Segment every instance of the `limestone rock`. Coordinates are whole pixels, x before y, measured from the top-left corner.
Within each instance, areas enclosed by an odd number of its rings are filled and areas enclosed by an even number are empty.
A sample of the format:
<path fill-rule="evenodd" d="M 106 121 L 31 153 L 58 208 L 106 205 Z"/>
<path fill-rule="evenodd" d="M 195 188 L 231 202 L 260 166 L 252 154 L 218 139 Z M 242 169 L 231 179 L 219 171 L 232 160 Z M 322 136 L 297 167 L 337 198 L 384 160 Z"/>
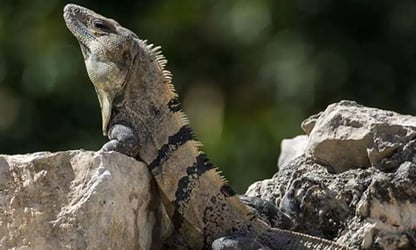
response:
<path fill-rule="evenodd" d="M 339 174 L 330 174 L 325 167 L 304 156 L 295 159 L 284 171 L 278 173 L 272 179 L 254 183 L 249 189 L 246 194 L 250 196 L 258 196 L 274 202 L 284 212 L 292 216 L 295 223 L 293 230 L 333 240 L 354 248 L 367 249 L 416 249 L 416 233 L 414 229 L 416 225 L 416 188 L 414 184 L 416 180 L 416 163 L 404 161 L 393 173 L 385 173 L 373 167 L 366 169 L 352 169 Z"/>
<path fill-rule="evenodd" d="M 331 105 L 324 111 L 303 122 L 304 131 L 309 135 L 306 144 L 308 145 L 300 156 L 294 158 L 282 168 L 270 179 L 257 182 L 250 186 L 245 195 L 260 197 L 273 202 L 284 212 L 291 216 L 295 225 L 293 230 L 333 240 L 356 249 L 416 249 L 416 141 L 415 137 L 416 117 L 401 115 L 393 112 L 364 107 L 348 100 Z"/>
<path fill-rule="evenodd" d="M 329 105 L 326 110 L 316 115 L 312 116 L 303 122 L 302 127 L 309 137 L 307 151 L 322 163 L 331 167 L 334 172 L 338 173 L 353 168 L 367 168 L 371 166 L 375 166 L 383 159 L 392 155 L 395 151 L 400 149 L 408 142 L 416 137 L 416 117 L 378 109 L 365 107 L 351 101 L 341 101 L 341 102 Z"/>
<path fill-rule="evenodd" d="M 145 165 L 133 159 L 114 152 L 110 153 L 79 151 L 67 151 L 54 153 L 44 152 L 30 154 L 9 156 L 0 154 L 0 249 L 144 249 L 148 249 L 153 245 L 159 245 L 162 238 L 170 233 L 169 223 L 165 221 L 166 217 L 159 201 L 154 194 L 155 190 L 150 173 Z"/>

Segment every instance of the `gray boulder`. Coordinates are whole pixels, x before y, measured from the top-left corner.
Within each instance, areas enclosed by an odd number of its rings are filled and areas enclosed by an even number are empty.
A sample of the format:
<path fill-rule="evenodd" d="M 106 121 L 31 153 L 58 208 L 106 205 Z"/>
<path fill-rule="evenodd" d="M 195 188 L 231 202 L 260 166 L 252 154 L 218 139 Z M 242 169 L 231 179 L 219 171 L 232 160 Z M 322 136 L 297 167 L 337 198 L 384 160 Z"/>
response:
<path fill-rule="evenodd" d="M 309 137 L 307 148 L 307 152 L 323 164 L 330 166 L 335 173 L 339 173 L 352 168 L 367 168 L 371 166 L 375 166 L 383 159 L 392 155 L 394 151 L 398 150 L 411 140 L 416 137 L 416 117 L 407 115 L 403 115 L 390 111 L 365 107 L 352 101 L 342 101 L 328 106 L 326 110 L 305 120 L 302 124 L 302 128 Z"/>
<path fill-rule="evenodd" d="M 302 143 L 305 152 L 283 157 L 291 160 L 282 164 L 279 160 L 279 171 L 270 179 L 257 182 L 250 186 L 245 195 L 260 197 L 272 202 L 284 212 L 292 217 L 294 225 L 293 230 L 333 240 L 353 248 L 368 249 L 416 249 L 416 165 L 416 117 L 402 115 L 389 111 L 365 107 L 350 101 L 343 101 L 331 105 L 324 111 L 307 119 L 302 125 L 308 137 Z M 287 154 L 286 150 L 282 149 L 282 154 Z"/>
<path fill-rule="evenodd" d="M 166 217 L 155 190 L 150 173 L 144 164 L 126 156 L 114 152 L 108 153 L 81 151 L 65 151 L 55 153 L 43 152 L 31 154 L 9 156 L 0 154 L 0 249 L 145 249 L 162 244 L 160 240 L 170 234 L 170 223 L 165 221 Z"/>

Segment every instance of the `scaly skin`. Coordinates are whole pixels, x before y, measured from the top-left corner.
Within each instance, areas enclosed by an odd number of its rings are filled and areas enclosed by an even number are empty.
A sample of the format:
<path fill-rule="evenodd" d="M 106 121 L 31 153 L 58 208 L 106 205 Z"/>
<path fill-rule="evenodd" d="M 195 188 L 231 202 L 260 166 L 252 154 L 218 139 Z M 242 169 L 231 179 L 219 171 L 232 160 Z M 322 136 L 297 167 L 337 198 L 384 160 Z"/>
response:
<path fill-rule="evenodd" d="M 157 183 L 164 204 L 175 228 L 183 237 L 192 249 L 229 249 L 243 246 L 248 249 L 348 249 L 330 241 L 294 232 L 272 228 L 256 217 L 239 199 L 223 177 L 218 174 L 216 169 L 199 149 L 200 143 L 194 139 L 186 118 L 182 111 L 172 84 L 170 73 L 164 69 L 166 62 L 159 49 L 138 38 L 133 32 L 119 25 L 116 21 L 104 17 L 88 9 L 69 3 L 64 10 L 64 19 L 69 29 L 79 41 L 84 58 L 88 74 L 96 90 L 101 107 L 103 135 L 108 135 L 110 141 L 101 148 L 106 151 L 114 150 L 143 161 L 147 164 Z"/>

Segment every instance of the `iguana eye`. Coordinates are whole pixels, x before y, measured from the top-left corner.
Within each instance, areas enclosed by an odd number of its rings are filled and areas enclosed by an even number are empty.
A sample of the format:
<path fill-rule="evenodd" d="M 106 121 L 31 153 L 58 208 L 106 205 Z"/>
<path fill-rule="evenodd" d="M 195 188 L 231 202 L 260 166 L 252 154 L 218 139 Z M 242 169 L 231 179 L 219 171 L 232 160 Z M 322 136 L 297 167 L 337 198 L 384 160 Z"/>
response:
<path fill-rule="evenodd" d="M 101 31 L 108 32 L 112 32 L 113 29 L 106 23 L 104 21 L 100 20 L 94 20 L 93 23 L 94 27 L 97 29 Z"/>

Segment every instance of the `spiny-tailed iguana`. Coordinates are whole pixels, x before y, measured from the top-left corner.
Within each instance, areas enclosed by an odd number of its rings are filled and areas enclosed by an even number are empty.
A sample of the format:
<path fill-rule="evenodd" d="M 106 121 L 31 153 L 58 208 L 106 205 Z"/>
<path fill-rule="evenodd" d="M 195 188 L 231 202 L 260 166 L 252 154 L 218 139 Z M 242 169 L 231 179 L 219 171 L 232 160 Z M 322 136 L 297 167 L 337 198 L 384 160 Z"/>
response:
<path fill-rule="evenodd" d="M 119 25 L 116 21 L 104 17 L 88 9 L 68 3 L 64 9 L 64 18 L 69 29 L 78 40 L 83 54 L 88 74 L 97 92 L 102 114 L 102 130 L 104 135 L 108 135 L 110 141 L 103 146 L 104 151 L 117 151 L 145 162 L 157 183 L 163 202 L 175 228 L 183 237 L 192 249 L 230 249 L 237 246 L 236 241 L 248 249 L 349 249 L 327 240 L 294 232 L 272 228 L 255 216 L 241 201 L 223 177 L 220 176 L 205 154 L 199 150 L 200 143 L 195 140 L 172 85 L 170 72 L 164 69 L 167 61 L 160 53 L 160 48 L 141 40 L 131 31 Z"/>

